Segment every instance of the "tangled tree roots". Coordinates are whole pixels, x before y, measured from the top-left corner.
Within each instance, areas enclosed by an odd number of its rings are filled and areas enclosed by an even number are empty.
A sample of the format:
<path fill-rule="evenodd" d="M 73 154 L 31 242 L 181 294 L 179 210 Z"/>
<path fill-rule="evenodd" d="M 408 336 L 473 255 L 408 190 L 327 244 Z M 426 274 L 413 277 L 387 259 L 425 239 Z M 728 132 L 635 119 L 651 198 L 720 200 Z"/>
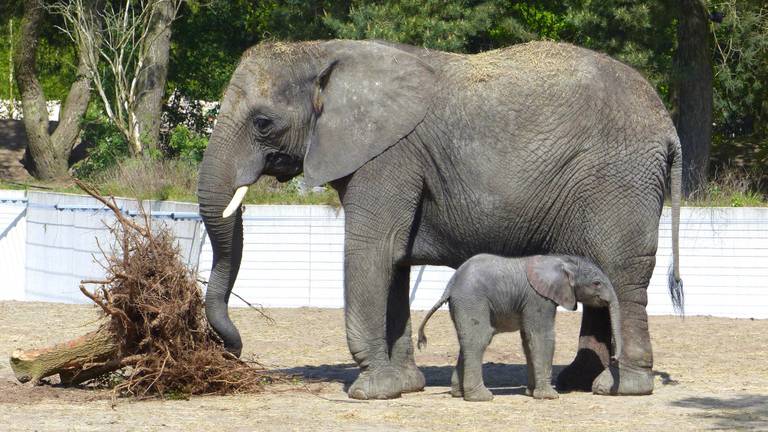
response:
<path fill-rule="evenodd" d="M 12 354 L 11 363 L 18 380 L 39 382 L 42 378 L 59 373 L 64 384 L 78 384 L 122 368 L 124 379 L 118 381 L 114 389 L 117 394 L 140 397 L 168 394 L 222 394 L 258 391 L 277 377 L 259 366 L 247 363 L 228 353 L 209 327 L 204 314 L 203 299 L 195 277 L 183 263 L 169 230 L 165 227 L 153 228 L 145 214 L 143 226 L 124 216 L 112 200 L 104 199 L 88 186 L 78 182 L 81 188 L 108 206 L 116 214 L 117 224 L 111 230 L 121 245 L 105 254 L 107 274 L 105 280 L 85 280 L 80 287 L 81 291 L 101 308 L 107 319 L 98 330 L 68 342 L 41 350 L 17 351 Z M 89 284 L 97 286 L 93 292 L 84 287 Z"/>

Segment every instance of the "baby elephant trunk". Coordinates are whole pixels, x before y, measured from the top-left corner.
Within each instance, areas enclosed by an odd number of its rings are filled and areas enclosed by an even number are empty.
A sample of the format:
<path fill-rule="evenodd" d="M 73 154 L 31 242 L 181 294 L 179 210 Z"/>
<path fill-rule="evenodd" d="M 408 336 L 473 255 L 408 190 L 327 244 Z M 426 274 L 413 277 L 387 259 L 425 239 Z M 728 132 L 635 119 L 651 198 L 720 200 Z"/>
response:
<path fill-rule="evenodd" d="M 623 344 L 621 330 L 621 317 L 618 299 L 611 289 L 611 298 L 609 304 L 609 310 L 611 327 L 613 338 L 613 353 L 612 360 L 616 360 L 620 359 L 622 352 L 622 346 Z"/>

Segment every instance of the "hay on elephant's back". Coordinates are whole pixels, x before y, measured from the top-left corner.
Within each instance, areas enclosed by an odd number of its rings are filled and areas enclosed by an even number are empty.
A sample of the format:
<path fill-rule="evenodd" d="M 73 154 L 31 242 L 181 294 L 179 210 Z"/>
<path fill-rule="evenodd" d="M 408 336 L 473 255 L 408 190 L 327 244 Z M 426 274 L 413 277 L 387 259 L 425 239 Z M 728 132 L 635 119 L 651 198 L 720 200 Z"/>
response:
<path fill-rule="evenodd" d="M 226 394 L 258 391 L 277 377 L 257 364 L 244 362 L 226 351 L 207 323 L 201 291 L 195 275 L 182 262 L 172 234 L 165 225 L 151 226 L 151 219 L 145 216 L 143 226 L 124 216 L 113 203 L 100 197 L 86 186 L 80 185 L 88 192 L 111 208 L 118 221 L 111 230 L 120 245 L 104 254 L 107 277 L 103 280 L 82 282 L 97 285 L 95 291 L 89 291 L 81 284 L 81 290 L 102 308 L 109 321 L 105 324 L 113 334 L 118 335 L 118 357 L 124 369 L 124 379 L 114 387 L 117 393 L 141 397 L 171 393 L 190 394 Z"/>

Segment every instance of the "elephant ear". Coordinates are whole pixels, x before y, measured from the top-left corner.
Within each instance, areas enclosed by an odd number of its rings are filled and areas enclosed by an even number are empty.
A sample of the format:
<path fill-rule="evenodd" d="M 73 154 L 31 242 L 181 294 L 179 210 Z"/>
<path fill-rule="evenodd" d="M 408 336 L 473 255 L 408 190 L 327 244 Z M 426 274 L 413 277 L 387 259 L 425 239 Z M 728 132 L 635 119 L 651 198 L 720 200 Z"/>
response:
<path fill-rule="evenodd" d="M 558 257 L 537 255 L 528 259 L 526 267 L 526 272 L 529 283 L 537 293 L 553 301 L 559 305 L 569 310 L 576 310 L 576 302 L 574 288 L 574 273 L 572 267 L 562 259 Z"/>
<path fill-rule="evenodd" d="M 332 41 L 325 44 L 326 64 L 316 78 L 312 105 L 316 116 L 304 161 L 305 182 L 311 186 L 319 185 L 350 174 L 410 133 L 424 118 L 431 102 L 435 84 L 435 74 L 431 67 L 413 55 L 389 46 L 368 42 L 342 41 Z"/>

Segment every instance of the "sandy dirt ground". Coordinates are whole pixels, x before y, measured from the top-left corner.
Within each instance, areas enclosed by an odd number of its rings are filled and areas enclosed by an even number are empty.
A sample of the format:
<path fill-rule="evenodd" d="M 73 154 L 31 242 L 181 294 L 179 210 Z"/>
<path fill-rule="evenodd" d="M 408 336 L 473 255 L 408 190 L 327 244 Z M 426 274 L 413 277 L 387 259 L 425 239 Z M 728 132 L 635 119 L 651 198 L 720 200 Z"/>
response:
<path fill-rule="evenodd" d="M 112 408 L 110 392 L 17 384 L 6 358 L 15 347 L 41 347 L 85 332 L 94 326 L 95 311 L 92 307 L 38 303 L 0 302 L 0 430 L 39 431 L 83 430 L 106 431 L 159 430 L 353 430 L 361 431 L 494 430 L 546 431 L 577 430 L 653 430 L 676 431 L 699 430 L 768 430 L 768 320 L 742 320 L 702 317 L 652 317 L 650 323 L 655 353 L 655 394 L 645 397 L 603 397 L 585 393 L 561 394 L 557 401 L 537 401 L 524 395 L 525 365 L 518 333 L 497 336 L 486 354 L 484 376 L 496 399 L 489 403 L 471 403 L 452 398 L 447 391 L 458 345 L 447 312 L 438 312 L 427 327 L 430 345 L 417 354 L 417 362 L 427 376 L 427 390 L 390 401 L 354 401 L 347 398 L 344 390 L 358 374 L 346 349 L 342 311 L 314 309 L 268 309 L 276 323 L 270 325 L 253 310 L 234 310 L 234 319 L 243 333 L 246 356 L 251 355 L 270 367 L 307 378 L 311 392 L 298 385 L 279 385 L 260 395 L 194 397 L 188 400 L 119 401 Z M 558 315 L 555 373 L 571 360 L 575 352 L 580 316 L 576 313 L 562 313 Z M 424 312 L 414 313 L 418 324 Z"/>

